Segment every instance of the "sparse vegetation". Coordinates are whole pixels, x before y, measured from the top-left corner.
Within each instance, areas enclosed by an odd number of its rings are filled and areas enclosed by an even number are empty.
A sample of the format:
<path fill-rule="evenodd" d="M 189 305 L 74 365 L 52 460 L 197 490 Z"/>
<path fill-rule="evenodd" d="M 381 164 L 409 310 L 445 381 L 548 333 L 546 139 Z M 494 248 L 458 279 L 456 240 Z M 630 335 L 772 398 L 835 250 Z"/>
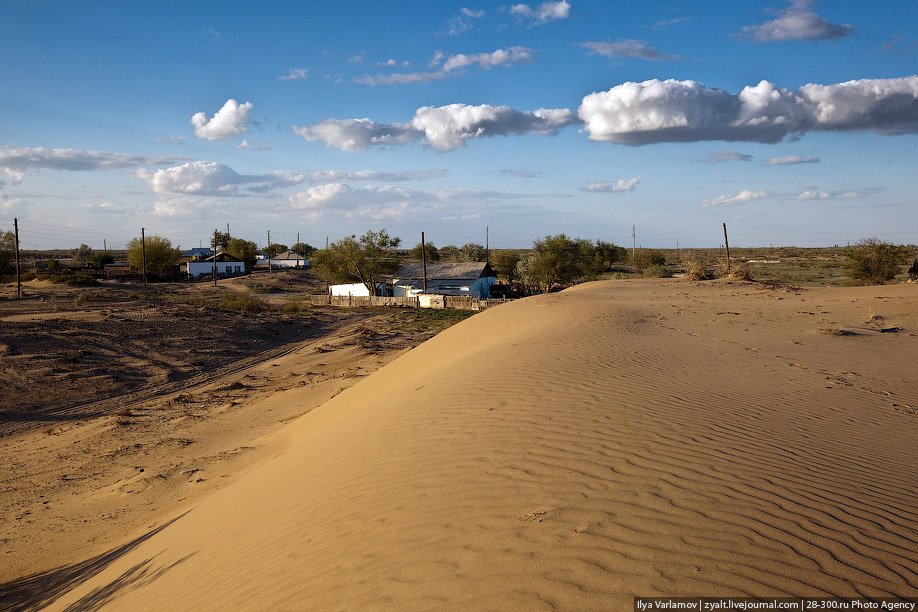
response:
<path fill-rule="evenodd" d="M 259 298 L 250 294 L 241 292 L 235 292 L 221 295 L 221 306 L 226 309 L 254 313 L 260 312 L 266 309 L 266 304 Z"/>
<path fill-rule="evenodd" d="M 847 260 L 847 274 L 851 278 L 869 285 L 883 284 L 887 281 L 891 280 L 899 273 L 905 262 L 905 249 L 901 246 L 882 241 L 876 238 L 867 238 L 860 241 L 844 253 Z"/>

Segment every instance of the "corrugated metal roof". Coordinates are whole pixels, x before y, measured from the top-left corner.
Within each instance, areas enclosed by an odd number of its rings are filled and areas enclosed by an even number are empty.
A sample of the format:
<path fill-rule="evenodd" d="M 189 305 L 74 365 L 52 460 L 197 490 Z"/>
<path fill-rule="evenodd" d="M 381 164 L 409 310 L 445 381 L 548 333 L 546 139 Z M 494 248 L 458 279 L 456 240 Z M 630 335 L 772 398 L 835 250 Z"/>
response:
<path fill-rule="evenodd" d="M 286 251 L 278 254 L 270 259 L 277 260 L 301 260 L 305 259 L 304 257 L 295 252 L 291 250 Z"/>
<path fill-rule="evenodd" d="M 487 262 L 472 262 L 470 263 L 427 263 L 427 270 L 428 283 L 432 281 L 473 281 L 483 277 L 495 276 Z M 416 264 L 405 264 L 393 275 L 394 281 L 398 283 L 422 280 L 424 276 L 422 263 Z"/>

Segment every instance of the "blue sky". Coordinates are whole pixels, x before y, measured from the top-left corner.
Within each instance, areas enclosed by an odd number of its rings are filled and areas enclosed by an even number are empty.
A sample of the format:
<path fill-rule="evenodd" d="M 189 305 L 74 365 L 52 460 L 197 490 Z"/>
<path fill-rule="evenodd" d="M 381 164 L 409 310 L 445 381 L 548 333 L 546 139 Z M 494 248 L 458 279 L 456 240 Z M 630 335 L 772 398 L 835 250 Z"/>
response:
<path fill-rule="evenodd" d="M 205 243 L 216 227 L 257 242 L 294 243 L 297 237 L 317 246 L 347 235 L 385 227 L 410 246 L 420 241 L 420 231 L 439 246 L 489 240 L 493 248 L 523 247 L 549 233 L 630 244 L 632 224 L 643 247 L 719 246 L 724 222 L 735 246 L 846 244 L 870 235 L 900 243 L 917 243 L 918 218 L 918 4 L 913 1 L 611 2 L 568 0 L 529 3 L 201 2 L 4 2 L 0 4 L 0 230 L 10 229 L 18 217 L 24 248 L 121 246 L 145 228 L 186 248 Z"/>

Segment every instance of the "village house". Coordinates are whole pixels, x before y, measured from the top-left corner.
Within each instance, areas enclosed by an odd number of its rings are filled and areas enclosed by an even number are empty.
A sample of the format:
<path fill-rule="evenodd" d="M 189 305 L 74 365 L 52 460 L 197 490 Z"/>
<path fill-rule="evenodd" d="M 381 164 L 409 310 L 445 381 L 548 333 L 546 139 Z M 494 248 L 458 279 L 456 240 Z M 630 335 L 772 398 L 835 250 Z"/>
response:
<path fill-rule="evenodd" d="M 180 262 L 199 261 L 205 260 L 213 254 L 212 248 L 204 247 L 199 247 L 197 248 L 193 248 L 181 255 Z"/>
<path fill-rule="evenodd" d="M 377 284 L 377 295 L 395 297 L 414 297 L 426 295 L 455 296 L 463 296 L 479 298 L 490 298 L 490 287 L 496 283 L 496 275 L 487 262 L 474 262 L 470 263 L 435 263 L 427 264 L 427 289 L 424 288 L 424 264 L 405 264 L 390 278 L 380 279 Z M 332 285 L 329 289 L 332 296 L 344 296 L 365 297 L 370 295 L 368 288 L 361 282 L 351 284 Z"/>
<path fill-rule="evenodd" d="M 191 261 L 182 261 L 180 264 L 181 273 L 189 278 L 196 279 L 205 276 L 212 276 L 215 270 L 218 277 L 237 276 L 241 275 L 245 273 L 245 265 L 243 261 L 228 254 L 222 252 L 201 260 Z"/>
<path fill-rule="evenodd" d="M 311 265 L 309 259 L 292 250 L 288 250 L 274 256 L 274 257 L 269 258 L 270 266 L 277 268 L 307 268 Z"/>

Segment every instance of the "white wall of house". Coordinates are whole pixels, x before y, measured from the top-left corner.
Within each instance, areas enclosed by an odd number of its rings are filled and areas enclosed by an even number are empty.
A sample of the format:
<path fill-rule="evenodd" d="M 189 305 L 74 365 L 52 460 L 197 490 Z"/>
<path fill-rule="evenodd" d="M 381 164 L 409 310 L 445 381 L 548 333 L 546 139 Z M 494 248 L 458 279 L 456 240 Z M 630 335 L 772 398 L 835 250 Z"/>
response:
<path fill-rule="evenodd" d="M 272 267 L 279 268 L 308 268 L 310 264 L 308 259 L 302 259 L 298 261 L 293 259 L 275 259 L 273 258 L 269 260 Z"/>
<path fill-rule="evenodd" d="M 350 295 L 360 297 L 368 297 L 370 294 L 368 288 L 362 283 L 355 283 L 351 284 L 330 285 L 331 296 L 346 296 Z"/>
<path fill-rule="evenodd" d="M 194 279 L 201 276 L 212 275 L 214 270 L 214 262 L 187 262 L 182 265 L 187 267 L 188 275 Z M 222 262 L 218 261 L 216 264 L 216 271 L 218 275 L 224 275 L 229 276 L 236 275 L 240 275 L 244 273 L 244 262 Z"/>
<path fill-rule="evenodd" d="M 430 291 L 440 291 L 447 293 L 461 292 L 475 297 L 486 298 L 490 297 L 490 285 L 495 284 L 496 278 L 492 277 L 478 278 L 475 282 L 461 281 L 441 281 L 437 283 L 429 283 L 428 287 Z M 394 297 L 415 297 L 424 290 L 421 286 L 415 287 L 407 285 L 397 285 L 398 281 L 394 280 L 393 293 Z"/>

